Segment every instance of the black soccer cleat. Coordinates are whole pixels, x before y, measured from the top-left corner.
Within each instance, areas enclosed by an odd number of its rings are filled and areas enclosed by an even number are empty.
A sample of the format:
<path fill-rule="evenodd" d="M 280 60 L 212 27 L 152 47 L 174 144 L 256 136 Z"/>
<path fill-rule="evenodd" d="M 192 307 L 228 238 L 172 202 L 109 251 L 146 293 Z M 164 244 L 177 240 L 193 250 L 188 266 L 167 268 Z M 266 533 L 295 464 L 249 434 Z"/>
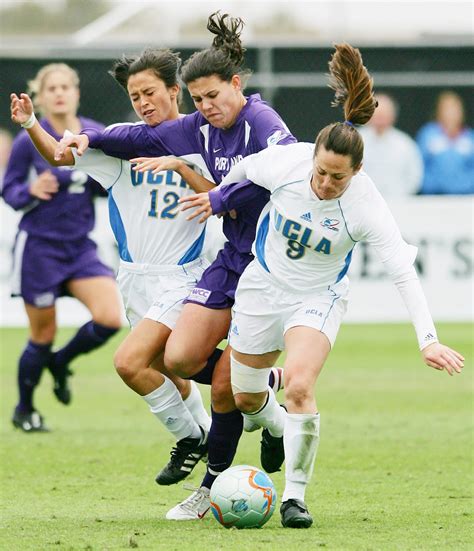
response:
<path fill-rule="evenodd" d="M 13 415 L 12 420 L 14 427 L 18 428 L 27 433 L 36 432 L 49 432 L 49 430 L 44 423 L 44 419 L 38 412 L 34 410 L 30 412 L 23 412 L 15 408 Z"/>
<path fill-rule="evenodd" d="M 200 427 L 202 435 L 200 438 L 185 438 L 178 441 L 171 451 L 171 457 L 168 463 L 158 474 L 155 480 L 160 485 L 170 485 L 178 483 L 189 475 L 200 460 L 207 455 L 208 448 L 207 433 Z"/>
<path fill-rule="evenodd" d="M 313 519 L 309 513 L 306 505 L 302 500 L 296 499 L 289 499 L 281 504 L 280 511 L 282 527 L 297 528 L 309 528 L 313 523 Z"/>
<path fill-rule="evenodd" d="M 266 427 L 262 432 L 261 447 L 260 459 L 262 468 L 268 473 L 274 473 L 280 470 L 285 458 L 283 439 L 283 436 L 277 437 L 272 436 Z"/>
<path fill-rule="evenodd" d="M 53 377 L 54 382 L 53 391 L 58 401 L 65 405 L 69 405 L 72 399 L 72 395 L 68 381 L 69 377 L 73 374 L 67 365 L 63 366 L 59 366 L 55 364 L 55 354 L 53 353 L 48 367 Z"/>

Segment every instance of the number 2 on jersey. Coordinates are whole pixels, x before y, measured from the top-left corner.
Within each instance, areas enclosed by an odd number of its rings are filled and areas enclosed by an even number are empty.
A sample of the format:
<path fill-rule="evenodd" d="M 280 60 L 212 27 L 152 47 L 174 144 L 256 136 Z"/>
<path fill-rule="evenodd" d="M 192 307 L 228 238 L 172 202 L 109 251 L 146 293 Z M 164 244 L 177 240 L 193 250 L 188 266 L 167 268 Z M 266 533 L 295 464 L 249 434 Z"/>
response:
<path fill-rule="evenodd" d="M 163 201 L 167 206 L 159 213 L 157 208 L 159 189 L 150 191 L 151 200 L 150 209 L 148 212 L 148 216 L 157 218 L 159 216 L 163 219 L 172 219 L 176 217 L 178 213 L 178 203 L 179 197 L 176 193 L 172 192 L 167 192 L 163 197 Z"/>

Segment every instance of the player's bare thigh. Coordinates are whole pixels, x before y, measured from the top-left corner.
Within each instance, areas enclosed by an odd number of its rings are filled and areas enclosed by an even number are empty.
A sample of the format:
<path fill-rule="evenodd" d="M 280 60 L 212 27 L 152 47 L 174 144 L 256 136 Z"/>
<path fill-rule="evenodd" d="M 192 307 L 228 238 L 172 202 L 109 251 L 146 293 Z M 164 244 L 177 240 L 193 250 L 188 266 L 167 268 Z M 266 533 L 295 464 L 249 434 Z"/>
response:
<path fill-rule="evenodd" d="M 207 360 L 220 342 L 226 338 L 231 318 L 231 309 L 210 309 L 196 304 L 186 303 L 166 346 L 165 357 L 165 366 L 180 377 L 189 377 L 199 372 L 204 366 Z"/>
<path fill-rule="evenodd" d="M 70 280 L 67 285 L 70 293 L 87 307 L 91 314 L 94 321 L 104 326 L 120 328 L 121 324 L 121 308 L 116 283 L 111 277 L 97 276 L 98 277 L 85 278 Z"/>

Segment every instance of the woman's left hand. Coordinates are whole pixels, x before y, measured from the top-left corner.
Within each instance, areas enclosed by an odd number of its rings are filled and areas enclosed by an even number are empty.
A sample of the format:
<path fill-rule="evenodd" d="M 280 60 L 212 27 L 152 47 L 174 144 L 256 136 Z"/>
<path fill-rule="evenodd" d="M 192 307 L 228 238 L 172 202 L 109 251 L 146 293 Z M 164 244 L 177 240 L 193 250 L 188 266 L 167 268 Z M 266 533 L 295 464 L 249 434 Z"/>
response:
<path fill-rule="evenodd" d="M 187 217 L 187 220 L 191 220 L 195 218 L 200 215 L 202 215 L 200 219 L 199 218 L 199 223 L 203 223 L 213 214 L 208 192 L 201 193 L 187 196 L 183 197 L 178 201 L 181 203 L 186 203 L 182 209 L 184 211 L 193 208 L 197 208 L 194 212 Z"/>
<path fill-rule="evenodd" d="M 460 372 L 464 366 L 464 357 L 456 351 L 438 342 L 429 345 L 421 351 L 425 363 L 429 366 L 439 370 L 446 370 L 450 376 Z"/>
<path fill-rule="evenodd" d="M 151 157 L 153 158 L 141 157 L 130 159 L 130 162 L 134 165 L 132 170 L 139 172 L 151 171 L 152 174 L 157 174 L 162 171 L 168 170 L 179 171 L 183 163 L 183 161 L 175 157 L 161 156 L 163 157 Z"/>

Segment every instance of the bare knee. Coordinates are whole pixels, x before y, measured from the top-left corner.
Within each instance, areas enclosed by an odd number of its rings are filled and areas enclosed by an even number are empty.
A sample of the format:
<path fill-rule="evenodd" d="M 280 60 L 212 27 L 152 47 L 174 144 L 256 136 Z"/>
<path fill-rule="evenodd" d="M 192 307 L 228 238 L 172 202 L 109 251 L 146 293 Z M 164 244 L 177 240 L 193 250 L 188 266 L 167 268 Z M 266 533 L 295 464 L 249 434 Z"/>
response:
<path fill-rule="evenodd" d="M 264 398 L 262 401 L 262 393 L 253 394 L 249 393 L 239 393 L 234 395 L 235 404 L 238 409 L 244 413 L 253 413 L 259 410 L 263 406 Z"/>
<path fill-rule="evenodd" d="M 225 379 L 227 380 L 217 381 L 213 380 L 211 390 L 211 396 L 212 406 L 215 411 L 219 413 L 225 413 L 234 410 L 236 406 L 229 379 Z"/>
<path fill-rule="evenodd" d="M 296 379 L 293 377 L 285 378 L 285 402 L 289 409 L 294 410 L 298 410 L 303 408 L 314 401 L 314 390 L 311 384 L 304 380 L 300 379 Z"/>
<path fill-rule="evenodd" d="M 184 378 L 185 379 L 190 377 L 201 370 L 205 362 L 196 362 L 196 358 L 189 354 L 187 354 L 185 350 L 180 350 L 176 348 L 169 349 L 167 346 L 164 357 L 165 368 L 178 377 Z"/>
<path fill-rule="evenodd" d="M 137 360 L 137 356 L 130 350 L 119 348 L 116 352 L 113 359 L 115 368 L 119 376 L 127 383 L 133 380 L 141 371 L 148 366 L 142 364 Z"/>

